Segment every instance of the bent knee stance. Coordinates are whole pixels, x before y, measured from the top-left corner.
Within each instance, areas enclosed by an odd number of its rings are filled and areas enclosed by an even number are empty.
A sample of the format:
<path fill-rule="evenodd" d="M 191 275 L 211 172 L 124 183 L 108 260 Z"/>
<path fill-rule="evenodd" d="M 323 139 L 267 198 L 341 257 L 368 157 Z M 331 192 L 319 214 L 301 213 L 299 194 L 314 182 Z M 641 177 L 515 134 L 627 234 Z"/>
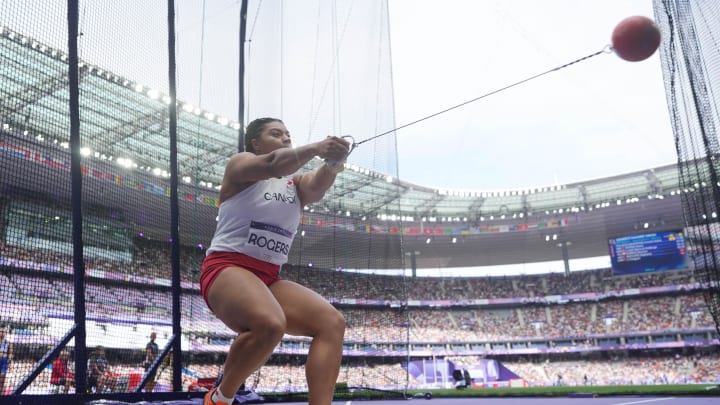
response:
<path fill-rule="evenodd" d="M 339 310 L 333 309 L 324 317 L 322 322 L 320 326 L 321 328 L 320 330 L 326 333 L 336 335 L 341 339 L 343 338 L 346 325 L 346 321 L 344 316 Z"/>
<path fill-rule="evenodd" d="M 274 347 L 280 342 L 286 330 L 285 318 L 266 319 L 251 326 L 250 331 L 259 344 L 266 343 Z"/>

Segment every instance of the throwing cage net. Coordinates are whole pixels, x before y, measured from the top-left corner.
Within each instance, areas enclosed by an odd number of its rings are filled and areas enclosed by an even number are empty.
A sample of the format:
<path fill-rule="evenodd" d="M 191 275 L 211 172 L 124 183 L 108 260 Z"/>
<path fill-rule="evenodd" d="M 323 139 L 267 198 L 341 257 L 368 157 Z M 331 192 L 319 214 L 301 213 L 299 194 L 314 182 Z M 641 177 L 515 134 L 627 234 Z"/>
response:
<path fill-rule="evenodd" d="M 694 267 L 699 280 L 704 283 L 703 291 L 708 310 L 715 321 L 716 329 L 720 332 L 720 225 L 717 218 L 720 211 L 720 167 L 718 160 L 720 149 L 717 130 L 720 124 L 720 112 L 717 101 L 720 94 L 720 54 L 718 44 L 720 36 L 720 6 L 712 2 L 692 2 L 665 0 L 656 0 L 654 4 L 656 19 L 663 35 L 661 50 L 664 78 L 677 150 L 683 210 L 686 224 L 687 239 Z"/>
<path fill-rule="evenodd" d="M 333 135 L 351 135 L 360 140 L 395 128 L 387 3 L 342 1 L 290 2 L 285 1 L 153 2 L 129 0 L 107 2 L 6 0 L 0 4 L 0 252 L 0 345 L 8 365 L 0 390 L 9 396 L 61 395 L 60 402 L 100 397 L 126 399 L 177 398 L 167 393 L 206 390 L 218 376 L 234 334 L 212 315 L 199 291 L 199 268 L 215 229 L 219 189 L 226 161 L 241 148 L 244 125 L 254 118 L 269 116 L 284 120 L 297 146 Z M 321 202 L 306 207 L 282 277 L 315 289 L 344 313 L 347 323 L 339 388 L 404 391 L 408 384 L 409 325 L 406 277 L 377 275 L 385 269 L 403 269 L 411 264 L 403 251 L 402 221 L 395 138 L 392 133 L 360 145 L 349 157 L 347 167 Z M 286 335 L 268 362 L 245 383 L 263 395 L 307 392 L 303 368 L 311 339 Z M 312 170 L 324 162 L 314 160 L 301 170 Z M 377 270 L 374 275 L 349 270 Z"/>

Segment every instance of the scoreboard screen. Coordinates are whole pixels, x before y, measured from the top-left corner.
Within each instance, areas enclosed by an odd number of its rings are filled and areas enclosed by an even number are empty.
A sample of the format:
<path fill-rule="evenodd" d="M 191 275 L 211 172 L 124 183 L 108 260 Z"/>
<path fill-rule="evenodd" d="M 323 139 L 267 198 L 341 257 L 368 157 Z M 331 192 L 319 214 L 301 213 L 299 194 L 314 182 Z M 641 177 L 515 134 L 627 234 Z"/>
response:
<path fill-rule="evenodd" d="M 620 275 L 654 272 L 668 270 L 687 269 L 685 240 L 682 231 L 663 231 L 654 233 L 625 236 L 609 240 L 609 250 L 613 274 Z"/>

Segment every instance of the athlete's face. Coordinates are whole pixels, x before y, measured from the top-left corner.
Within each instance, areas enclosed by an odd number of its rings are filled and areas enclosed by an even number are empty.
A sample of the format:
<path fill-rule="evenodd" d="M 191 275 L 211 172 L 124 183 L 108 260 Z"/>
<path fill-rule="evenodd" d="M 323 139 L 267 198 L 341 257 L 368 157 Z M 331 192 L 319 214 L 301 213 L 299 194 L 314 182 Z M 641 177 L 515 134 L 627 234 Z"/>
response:
<path fill-rule="evenodd" d="M 275 121 L 265 124 L 265 127 L 260 137 L 253 141 L 255 150 L 259 154 L 265 154 L 281 148 L 292 147 L 291 138 L 289 132 L 283 123 Z"/>

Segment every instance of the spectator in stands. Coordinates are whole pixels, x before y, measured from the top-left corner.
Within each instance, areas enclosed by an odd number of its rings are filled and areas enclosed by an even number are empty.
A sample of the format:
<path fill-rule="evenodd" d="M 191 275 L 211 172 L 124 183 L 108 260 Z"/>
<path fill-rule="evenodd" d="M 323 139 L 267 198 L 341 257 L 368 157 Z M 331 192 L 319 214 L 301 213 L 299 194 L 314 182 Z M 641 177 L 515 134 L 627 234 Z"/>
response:
<path fill-rule="evenodd" d="M 69 370 L 68 363 L 68 353 L 66 350 L 62 350 L 56 360 L 52 364 L 52 369 L 50 381 L 51 384 L 57 386 L 60 391 L 61 389 L 63 394 L 68 394 L 70 387 L 74 385 L 74 374 Z"/>
<path fill-rule="evenodd" d="M 159 352 L 159 347 L 155 341 L 156 337 L 156 332 L 152 332 L 150 335 L 150 340 L 147 344 L 145 349 L 146 355 L 143 366 L 147 373 L 152 364 L 158 356 Z M 156 372 L 154 372 L 149 375 L 145 388 L 145 392 L 152 392 L 154 389 L 156 381 Z"/>
<path fill-rule="evenodd" d="M 204 298 L 217 317 L 239 335 L 232 343 L 224 367 L 224 380 L 205 396 L 204 404 L 230 404 L 234 395 L 246 378 L 266 361 L 285 333 L 312 337 L 313 341 L 308 356 L 306 368 L 310 405 L 330 405 L 340 366 L 345 323 L 343 315 L 317 293 L 297 283 L 279 278 L 280 266 L 285 263 L 305 205 L 320 201 L 341 170 L 349 149 L 349 143 L 340 137 L 329 137 L 317 142 L 292 149 L 289 131 L 280 119 L 262 118 L 249 123 L 246 131 L 245 152 L 234 155 L 227 164 L 219 196 L 220 204 L 216 231 L 203 263 L 200 281 Z M 323 164 L 315 171 L 303 174 L 294 174 L 316 156 L 340 165 Z"/>
<path fill-rule="evenodd" d="M 7 329 L 4 325 L 0 329 L 0 395 L 4 395 L 5 387 L 5 382 L 6 376 L 8 372 L 10 363 L 12 359 L 13 353 L 13 344 L 6 340 Z"/>
<path fill-rule="evenodd" d="M 104 393 L 107 389 L 111 392 L 115 389 L 116 379 L 112 374 L 105 356 L 105 350 L 103 346 L 97 346 L 94 354 L 88 361 L 88 389 L 95 388 L 95 393 Z"/>

